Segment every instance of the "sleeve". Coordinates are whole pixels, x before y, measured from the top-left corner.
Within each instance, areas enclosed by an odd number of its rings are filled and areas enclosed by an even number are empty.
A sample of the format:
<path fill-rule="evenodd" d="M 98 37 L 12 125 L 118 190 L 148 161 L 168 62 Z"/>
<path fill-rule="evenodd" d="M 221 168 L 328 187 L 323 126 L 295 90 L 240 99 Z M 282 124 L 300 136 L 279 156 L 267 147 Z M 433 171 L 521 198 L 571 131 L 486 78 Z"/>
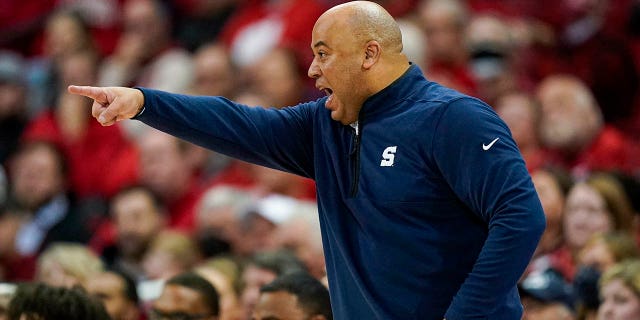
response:
<path fill-rule="evenodd" d="M 474 98 L 461 98 L 446 106 L 437 127 L 433 145 L 433 156 L 445 179 L 460 200 L 466 204 L 488 227 L 488 236 L 473 268 L 452 301 L 446 313 L 446 319 L 485 319 L 506 302 L 530 260 L 545 226 L 545 220 L 541 205 L 524 162 L 507 126 L 489 106 Z"/>
<path fill-rule="evenodd" d="M 235 103 L 223 97 L 210 97 L 181 95 L 143 88 L 137 88 L 143 92 L 145 100 L 144 110 L 134 118 L 164 132 L 201 146 L 241 160 L 289 172 L 313 179 L 313 151 L 312 144 L 313 126 L 312 115 L 316 102 L 308 103 L 282 109 L 250 107 Z"/>

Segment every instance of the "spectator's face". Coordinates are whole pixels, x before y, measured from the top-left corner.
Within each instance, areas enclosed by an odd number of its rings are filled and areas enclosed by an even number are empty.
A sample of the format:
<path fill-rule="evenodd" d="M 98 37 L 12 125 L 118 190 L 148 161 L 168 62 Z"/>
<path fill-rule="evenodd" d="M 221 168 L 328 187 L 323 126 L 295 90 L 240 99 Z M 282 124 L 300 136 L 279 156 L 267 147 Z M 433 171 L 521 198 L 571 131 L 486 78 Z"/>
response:
<path fill-rule="evenodd" d="M 347 125 L 356 121 L 362 104 L 369 94 L 363 84 L 365 79 L 362 71 L 365 52 L 361 43 L 354 38 L 351 28 L 343 22 L 346 18 L 343 14 L 332 12 L 329 14 L 323 14 L 316 23 L 313 30 L 311 46 L 314 53 L 314 59 L 308 70 L 308 76 L 316 80 L 316 87 L 330 95 L 324 106 L 330 110 L 332 119 Z"/>
<path fill-rule="evenodd" d="M 243 242 L 246 240 L 241 229 L 240 222 L 235 211 L 235 208 L 228 206 L 224 206 L 201 211 L 200 211 L 196 217 L 196 227 L 200 235 L 204 235 L 207 233 L 213 233 L 217 238 L 230 244 L 234 250 L 239 249 L 239 243 Z"/>
<path fill-rule="evenodd" d="M 149 320 L 172 319 L 190 319 L 209 320 L 216 319 L 212 312 L 199 292 L 193 289 L 173 284 L 167 284 L 164 288 L 159 298 L 153 302 Z"/>
<path fill-rule="evenodd" d="M 301 90 L 300 78 L 296 66 L 296 62 L 293 56 L 285 51 L 276 49 L 268 54 L 257 62 L 254 66 L 248 68 L 250 85 L 259 94 L 267 98 L 272 105 L 279 108 L 287 106 L 291 106 L 301 102 Z"/>
<path fill-rule="evenodd" d="M 152 279 L 167 279 L 179 274 L 187 271 L 187 269 L 184 265 L 184 261 L 179 261 L 174 254 L 163 249 L 157 248 L 152 248 L 145 255 L 142 261 L 142 268 L 147 278 Z"/>
<path fill-rule="evenodd" d="M 213 267 L 204 266 L 198 268 L 196 272 L 210 282 L 218 292 L 219 296 L 220 310 L 221 320 L 238 319 L 242 317 L 242 311 L 237 294 L 230 279 L 220 271 Z"/>
<path fill-rule="evenodd" d="M 274 236 L 276 248 L 285 248 L 293 252 L 305 265 L 311 274 L 318 277 L 324 276 L 325 272 L 325 262 L 323 250 L 321 243 L 321 239 L 316 239 L 316 235 L 320 237 L 319 231 L 312 230 L 310 225 L 301 219 L 296 219 L 278 227 Z"/>
<path fill-rule="evenodd" d="M 13 195 L 18 203 L 30 210 L 35 209 L 50 199 L 58 193 L 63 191 L 64 187 L 64 179 L 58 157 L 53 150 L 46 146 L 42 145 L 38 145 L 22 152 L 17 157 L 13 163 L 10 173 L 13 184 Z"/>
<path fill-rule="evenodd" d="M 275 248 L 274 238 L 276 226 L 273 222 L 256 213 L 251 213 L 245 218 L 244 237 L 244 242 L 238 249 L 241 254 L 252 254 L 261 251 Z"/>
<path fill-rule="evenodd" d="M 294 295 L 285 291 L 279 291 L 277 292 L 272 292 L 262 293 L 256 305 L 251 318 L 253 320 L 304 320 L 309 318 L 298 304 L 297 297 Z"/>
<path fill-rule="evenodd" d="M 230 61 L 228 55 L 222 46 L 212 46 L 199 50 L 194 57 L 194 70 L 195 74 L 194 89 L 195 93 L 200 95 L 221 96 L 229 97 L 232 93 L 234 84 L 234 72 L 230 65 Z"/>
<path fill-rule="evenodd" d="M 423 5 L 419 13 L 422 24 L 426 35 L 428 52 L 430 56 L 434 61 L 447 62 L 459 56 L 460 50 L 463 50 L 464 28 L 456 22 L 456 14 L 454 10 L 451 6 L 439 3 Z"/>
<path fill-rule="evenodd" d="M 594 189 L 583 183 L 578 183 L 572 188 L 567 197 L 564 220 L 565 239 L 571 248 L 580 250 L 593 235 L 613 230 L 613 222 L 607 209 L 603 197 Z"/>
<path fill-rule="evenodd" d="M 498 114 L 505 122 L 509 127 L 512 133 L 513 138 L 521 149 L 537 145 L 537 130 L 535 122 L 535 115 L 533 111 L 532 102 L 523 95 L 507 95 L 498 100 L 496 106 L 496 110 Z"/>
<path fill-rule="evenodd" d="M 156 53 L 161 48 L 165 45 L 166 38 L 165 34 L 169 31 L 167 25 L 163 20 L 157 8 L 152 1 L 144 0 L 136 0 L 134 1 L 128 1 L 124 9 L 124 15 L 123 19 L 124 23 L 123 37 L 130 39 L 134 41 L 138 41 L 142 44 L 139 48 L 144 51 L 141 55 L 145 57 L 149 57 Z"/>
<path fill-rule="evenodd" d="M 615 279 L 610 282 L 601 289 L 602 302 L 598 310 L 598 320 L 617 320 L 640 319 L 640 298 L 628 287 L 619 279 Z"/>
<path fill-rule="evenodd" d="M 88 293 L 99 299 L 104 305 L 108 313 L 113 320 L 131 320 L 138 319 L 138 313 L 137 306 L 131 301 L 127 300 L 124 291 L 125 284 L 123 279 L 115 273 L 103 273 L 98 275 L 93 276 L 87 280 L 85 287 Z"/>
<path fill-rule="evenodd" d="M 24 87 L 20 85 L 0 81 L 0 119 L 4 119 L 11 116 L 23 114 L 26 109 L 26 91 Z"/>
<path fill-rule="evenodd" d="M 131 192 L 123 194 L 114 199 L 112 206 L 112 212 L 116 226 L 118 246 L 124 256 L 132 258 L 140 258 L 145 252 L 155 235 L 159 232 L 163 225 L 162 221 L 161 214 L 155 206 L 151 196 L 145 192 L 140 190 L 136 190 Z"/>
<path fill-rule="evenodd" d="M 540 137 L 543 143 L 548 147 L 566 151 L 576 152 L 586 145 L 599 129 L 597 108 L 592 105 L 591 93 L 576 80 L 551 78 L 544 81 L 539 87 L 537 94 L 541 107 Z"/>
<path fill-rule="evenodd" d="M 245 311 L 249 316 L 254 308 L 260 296 L 260 288 L 275 279 L 277 275 L 272 271 L 259 268 L 253 265 L 249 265 L 244 271 L 242 275 L 242 281 L 244 285 L 241 295 L 242 304 Z"/>
<path fill-rule="evenodd" d="M 140 170 L 142 183 L 147 185 L 164 199 L 170 201 L 181 196 L 188 185 L 192 173 L 176 138 L 164 133 L 153 130 L 144 134 L 139 143 L 140 151 Z"/>
<path fill-rule="evenodd" d="M 88 39 L 85 38 L 85 33 L 82 29 L 82 25 L 73 16 L 64 14 L 53 15 L 47 23 L 45 31 L 45 52 L 55 59 L 60 58 L 85 46 L 87 46 Z"/>

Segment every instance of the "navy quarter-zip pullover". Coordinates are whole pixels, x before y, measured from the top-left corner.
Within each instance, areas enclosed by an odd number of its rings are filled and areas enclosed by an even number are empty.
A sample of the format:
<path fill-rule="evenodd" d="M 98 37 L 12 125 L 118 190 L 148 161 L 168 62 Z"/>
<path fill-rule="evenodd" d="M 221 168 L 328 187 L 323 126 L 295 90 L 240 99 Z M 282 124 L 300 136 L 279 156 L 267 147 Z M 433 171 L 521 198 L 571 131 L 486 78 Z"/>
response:
<path fill-rule="evenodd" d="M 279 110 L 247 107 L 220 97 L 194 97 L 144 89 L 145 110 L 135 118 L 154 127 L 210 149 L 247 161 L 311 178 L 316 181 L 319 212 L 334 317 L 339 320 L 382 319 L 449 319 L 521 319 L 522 309 L 515 285 L 529 261 L 545 225 L 543 212 L 525 165 L 506 125 L 485 103 L 425 79 L 418 67 L 412 64 L 406 73 L 386 88 L 366 100 L 360 112 L 358 122 L 350 127 L 333 120 L 324 105 L 326 98 Z"/>

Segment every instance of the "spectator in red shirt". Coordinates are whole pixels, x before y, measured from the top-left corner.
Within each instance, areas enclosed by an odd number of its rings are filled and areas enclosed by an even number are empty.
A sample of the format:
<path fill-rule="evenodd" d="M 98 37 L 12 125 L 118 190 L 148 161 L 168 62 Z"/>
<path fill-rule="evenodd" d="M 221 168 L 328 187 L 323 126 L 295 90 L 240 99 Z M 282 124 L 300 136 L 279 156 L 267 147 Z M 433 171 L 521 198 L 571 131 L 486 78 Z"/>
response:
<path fill-rule="evenodd" d="M 554 75 L 545 79 L 539 86 L 537 90 L 537 97 L 541 105 L 542 114 L 541 121 L 541 138 L 544 146 L 549 148 L 552 156 L 550 160 L 572 171 L 574 175 L 583 176 L 589 171 L 596 170 L 618 170 L 631 173 L 633 166 L 629 151 L 633 149 L 633 143 L 619 130 L 605 123 L 597 103 L 591 92 L 584 82 L 574 76 L 566 75 Z"/>
<path fill-rule="evenodd" d="M 102 198 L 111 196 L 119 189 L 125 185 L 135 182 L 137 178 L 136 151 L 133 146 L 122 133 L 119 126 L 105 127 L 95 123 L 87 112 L 90 108 L 92 101 L 68 94 L 65 90 L 61 90 L 55 108 L 47 110 L 32 120 L 26 129 L 23 138 L 27 140 L 45 140 L 53 142 L 61 146 L 69 162 L 71 188 L 79 198 L 97 197 Z M 82 51 L 68 56 L 61 63 L 61 70 L 62 89 L 71 83 L 95 83 L 95 77 L 97 69 L 97 61 L 95 55 L 90 51 Z M 105 143 L 96 144 L 95 141 L 101 141 Z M 110 168 L 108 172 L 104 171 L 106 167 Z"/>
<path fill-rule="evenodd" d="M 418 14 L 423 28 L 426 34 L 426 40 L 429 60 L 425 72 L 429 79 L 450 87 L 467 94 L 475 94 L 476 86 L 468 65 L 468 52 L 465 46 L 465 32 L 469 16 L 466 6 L 462 1 L 436 0 L 425 0 L 418 7 Z"/>
<path fill-rule="evenodd" d="M 567 195 L 563 217 L 563 230 L 566 244 L 551 253 L 552 266 L 558 270 L 568 281 L 573 281 L 576 271 L 576 264 L 578 255 L 588 242 L 595 235 L 615 231 L 623 232 L 631 236 L 635 229 L 633 221 L 634 217 L 627 195 L 618 180 L 609 174 L 598 174 L 590 176 L 586 181 L 575 183 Z"/>

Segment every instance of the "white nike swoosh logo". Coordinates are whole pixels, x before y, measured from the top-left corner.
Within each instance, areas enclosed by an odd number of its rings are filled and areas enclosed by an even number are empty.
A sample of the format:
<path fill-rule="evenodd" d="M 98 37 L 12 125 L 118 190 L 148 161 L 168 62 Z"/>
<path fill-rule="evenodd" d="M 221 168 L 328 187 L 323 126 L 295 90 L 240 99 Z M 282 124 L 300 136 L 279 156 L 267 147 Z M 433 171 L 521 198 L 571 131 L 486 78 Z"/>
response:
<path fill-rule="evenodd" d="M 499 140 L 499 137 L 495 139 L 487 145 L 483 144 L 482 146 L 483 150 L 487 151 L 488 150 Z"/>

